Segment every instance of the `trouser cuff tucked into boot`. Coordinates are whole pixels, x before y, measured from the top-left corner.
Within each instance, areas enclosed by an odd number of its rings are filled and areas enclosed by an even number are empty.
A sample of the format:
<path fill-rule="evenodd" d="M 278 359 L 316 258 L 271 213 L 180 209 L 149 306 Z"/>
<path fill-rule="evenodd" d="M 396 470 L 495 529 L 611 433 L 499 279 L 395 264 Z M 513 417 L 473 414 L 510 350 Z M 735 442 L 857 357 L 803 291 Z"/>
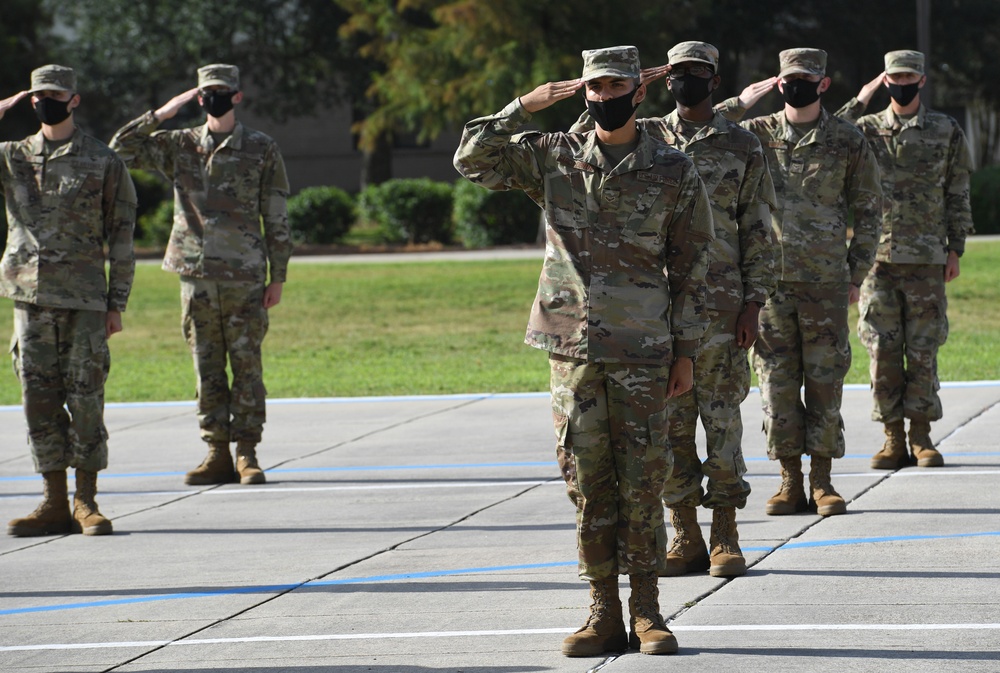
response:
<path fill-rule="evenodd" d="M 97 473 L 81 469 L 76 469 L 76 491 L 74 495 L 73 531 L 82 533 L 89 536 L 100 535 L 110 535 L 113 531 L 112 523 L 100 513 L 96 502 L 97 486 Z"/>
<path fill-rule="evenodd" d="M 813 455 L 811 458 L 810 483 L 812 495 L 811 506 L 815 507 L 817 513 L 824 517 L 842 514 L 846 512 L 846 504 L 843 498 L 836 492 L 831 482 L 832 461 L 831 457 Z"/>
<path fill-rule="evenodd" d="M 910 421 L 909 439 L 911 452 L 916 465 L 920 467 L 940 467 L 944 465 L 943 457 L 936 449 L 929 435 L 930 431 L 930 423 L 926 421 Z"/>
<path fill-rule="evenodd" d="M 562 654 L 571 657 L 597 656 L 607 652 L 620 652 L 628 649 L 628 638 L 625 631 L 617 577 L 591 581 L 591 599 L 590 614 L 585 625 L 564 640 L 562 647 Z"/>
<path fill-rule="evenodd" d="M 881 450 L 871 458 L 871 468 L 876 469 L 897 470 L 912 464 L 906 445 L 906 437 L 903 420 L 899 420 L 885 423 L 885 441 Z"/>
<path fill-rule="evenodd" d="M 788 515 L 806 511 L 809 505 L 804 490 L 804 480 L 801 463 L 801 455 L 792 457 L 780 459 L 782 481 L 777 493 L 767 501 L 765 510 L 768 515 Z"/>
<path fill-rule="evenodd" d="M 736 508 L 731 506 L 726 508 L 717 508 L 713 510 L 713 520 L 710 537 L 711 551 L 709 574 L 714 577 L 729 577 L 746 575 L 746 562 L 739 545 L 739 538 L 736 523 Z"/>
<path fill-rule="evenodd" d="M 677 639 L 666 626 L 659 610 L 657 575 L 653 572 L 630 575 L 631 594 L 629 599 L 630 619 L 630 628 L 629 643 L 632 648 L 637 648 L 641 653 L 655 655 L 676 653 L 678 649 Z"/>
<path fill-rule="evenodd" d="M 228 443 L 222 442 L 210 442 L 208 454 L 199 466 L 185 475 L 185 484 L 192 485 L 206 485 L 231 483 L 236 481 L 236 474 Z"/>
<path fill-rule="evenodd" d="M 43 473 L 43 499 L 41 504 L 28 516 L 11 520 L 8 525 L 7 534 L 18 537 L 30 537 L 71 533 L 72 519 L 68 503 L 67 479 L 66 470 L 54 470 Z"/>
<path fill-rule="evenodd" d="M 664 576 L 677 576 L 697 572 L 702 572 L 708 569 L 710 564 L 708 551 L 697 520 L 697 508 L 688 506 L 671 506 L 669 510 L 670 520 L 674 530 L 674 537 L 666 556 L 665 568 L 660 574 Z"/>
<path fill-rule="evenodd" d="M 243 441 L 239 441 L 237 444 L 236 456 L 237 454 L 236 466 L 236 470 L 239 476 L 239 480 L 241 484 L 260 484 L 265 483 L 266 479 L 264 473 L 260 468 L 258 464 L 256 455 L 255 444 Z"/>

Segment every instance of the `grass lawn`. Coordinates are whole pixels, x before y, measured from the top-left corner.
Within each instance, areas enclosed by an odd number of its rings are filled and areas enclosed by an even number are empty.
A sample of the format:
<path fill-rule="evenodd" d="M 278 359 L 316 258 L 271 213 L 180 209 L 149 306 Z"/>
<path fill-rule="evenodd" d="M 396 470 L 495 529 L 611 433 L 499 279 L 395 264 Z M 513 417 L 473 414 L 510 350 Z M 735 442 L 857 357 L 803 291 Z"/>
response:
<path fill-rule="evenodd" d="M 548 373 L 546 354 L 521 343 L 537 280 L 541 261 L 520 261 L 365 264 L 292 264 L 282 303 L 271 311 L 271 327 L 264 346 L 265 378 L 270 397 L 308 397 L 547 391 Z M 194 381 L 189 353 L 180 333 L 179 287 L 177 277 L 149 263 L 139 265 L 132 297 L 125 319 L 125 331 L 111 339 L 113 364 L 106 391 L 108 402 L 193 399 Z M 950 337 L 938 358 L 941 380 L 1000 380 L 1000 350 L 995 343 L 1000 330 L 1000 241 L 971 242 L 962 262 L 962 276 L 948 286 Z M 848 383 L 867 383 L 868 357 L 853 336 L 854 359 Z M 19 387 L 13 374 L 0 375 L 0 404 L 19 404 Z M 0 311 L 0 334 L 11 334 L 11 303 L 6 301 Z M 851 325 L 856 324 L 857 309 L 851 309 Z"/>

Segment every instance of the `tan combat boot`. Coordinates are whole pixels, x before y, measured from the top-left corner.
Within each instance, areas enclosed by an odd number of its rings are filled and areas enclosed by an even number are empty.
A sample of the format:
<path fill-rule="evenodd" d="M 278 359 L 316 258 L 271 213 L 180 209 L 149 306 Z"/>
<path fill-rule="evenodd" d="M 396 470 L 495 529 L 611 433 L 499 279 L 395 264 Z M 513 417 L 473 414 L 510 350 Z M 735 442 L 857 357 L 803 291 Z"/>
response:
<path fill-rule="evenodd" d="M 675 506 L 669 508 L 670 518 L 675 534 L 670 547 L 667 552 L 665 569 L 661 572 L 661 576 L 678 576 L 695 572 L 702 572 L 708 569 L 710 564 L 708 552 L 702 533 L 697 520 L 697 508 L 688 506 Z"/>
<path fill-rule="evenodd" d="M 79 468 L 76 471 L 76 490 L 74 496 L 74 506 L 72 528 L 74 532 L 80 532 L 84 535 L 91 536 L 112 534 L 113 530 L 112 523 L 100 513 L 95 499 L 97 492 L 97 473 Z"/>
<path fill-rule="evenodd" d="M 628 648 L 628 637 L 625 631 L 621 604 L 618 587 L 618 576 L 590 582 L 592 602 L 590 608 L 590 614 L 585 625 L 564 640 L 562 647 L 562 654 L 571 657 L 598 656 L 606 652 L 621 652 Z"/>
<path fill-rule="evenodd" d="M 832 458 L 813 455 L 811 458 L 810 481 L 812 496 L 811 504 L 815 505 L 818 514 L 824 517 L 846 513 L 846 504 L 843 498 L 836 492 L 831 483 Z"/>
<path fill-rule="evenodd" d="M 205 485 L 231 483 L 236 481 L 236 473 L 234 469 L 233 462 L 228 443 L 220 442 L 210 442 L 207 456 L 199 466 L 185 475 L 184 483 L 190 485 Z"/>
<path fill-rule="evenodd" d="M 630 619 L 629 645 L 644 654 L 672 654 L 678 652 L 678 644 L 676 638 L 666 626 L 659 610 L 657 574 L 653 572 L 630 575 L 631 594 L 629 599 Z"/>
<path fill-rule="evenodd" d="M 43 501 L 31 514 L 26 517 L 10 520 L 6 534 L 19 537 L 30 537 L 71 533 L 71 517 L 68 503 L 66 470 L 55 470 L 43 473 Z"/>
<path fill-rule="evenodd" d="M 885 423 L 885 441 L 881 450 L 872 457 L 870 466 L 874 469 L 896 470 L 911 465 L 910 457 L 907 451 L 904 421 L 900 420 Z"/>
<path fill-rule="evenodd" d="M 805 495 L 801 462 L 801 456 L 780 459 L 782 481 L 778 492 L 767 501 L 765 510 L 768 515 L 788 515 L 806 511 L 808 507 L 808 501 Z"/>
<path fill-rule="evenodd" d="M 930 423 L 926 421 L 918 421 L 910 420 L 909 441 L 913 457 L 918 467 L 940 467 L 944 465 L 943 457 L 936 449 L 930 438 Z"/>
<path fill-rule="evenodd" d="M 237 443 L 236 456 L 236 470 L 239 476 L 239 480 L 241 484 L 263 484 L 266 480 L 264 472 L 259 467 L 256 456 L 255 444 L 241 441 Z"/>
<path fill-rule="evenodd" d="M 710 535 L 711 553 L 709 574 L 714 577 L 731 577 L 746 575 L 746 563 L 739 546 L 739 538 L 736 523 L 736 507 L 726 507 L 713 509 L 713 521 Z"/>

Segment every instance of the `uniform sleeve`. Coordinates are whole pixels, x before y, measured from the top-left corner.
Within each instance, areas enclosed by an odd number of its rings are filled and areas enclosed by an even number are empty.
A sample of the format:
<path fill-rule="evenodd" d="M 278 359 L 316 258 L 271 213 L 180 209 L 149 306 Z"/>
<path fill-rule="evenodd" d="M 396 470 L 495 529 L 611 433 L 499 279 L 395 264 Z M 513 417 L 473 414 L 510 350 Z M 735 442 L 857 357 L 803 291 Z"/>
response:
<path fill-rule="evenodd" d="M 740 267 L 743 284 L 743 303 L 754 302 L 765 303 L 776 288 L 774 252 L 777 246 L 771 226 L 771 213 L 775 208 L 776 199 L 772 180 L 765 156 L 759 142 L 755 136 L 753 150 L 749 155 L 737 202 L 737 221 L 741 259 Z"/>
<path fill-rule="evenodd" d="M 855 97 L 848 101 L 847 103 L 834 113 L 834 115 L 856 125 L 859 120 L 863 116 L 867 106 Z"/>
<path fill-rule="evenodd" d="M 972 162 L 969 147 L 963 131 L 957 124 L 953 124 L 953 130 L 950 144 L 944 193 L 946 226 L 948 237 L 948 250 L 957 252 L 961 255 L 964 251 L 966 237 L 973 233 L 974 225 L 971 213 L 970 196 L 970 176 L 972 169 Z"/>
<path fill-rule="evenodd" d="M 542 138 L 543 134 L 521 134 L 515 139 L 515 133 L 520 126 L 530 120 L 531 116 L 516 98 L 498 114 L 476 119 L 466 124 L 453 163 L 458 172 L 472 182 L 492 190 L 522 189 L 537 202 L 541 202 L 543 187 L 543 176 L 536 153 L 535 140 Z"/>
<path fill-rule="evenodd" d="M 130 175 L 124 161 L 116 157 L 109 165 L 105 175 L 102 201 L 104 221 L 104 238 L 108 248 L 109 269 L 108 288 L 108 310 L 121 312 L 125 310 L 133 283 L 135 268 L 135 260 L 133 240 L 137 200 L 135 189 Z"/>
<path fill-rule="evenodd" d="M 722 101 L 713 107 L 714 111 L 720 114 L 725 118 L 734 122 L 740 122 L 746 114 L 748 110 L 739 103 L 739 98 L 735 96 Z"/>
<path fill-rule="evenodd" d="M 706 278 L 709 262 L 709 244 L 714 238 L 713 216 L 710 202 L 701 179 L 693 165 L 686 171 L 680 190 L 681 196 L 668 225 L 668 234 L 666 268 L 671 299 L 671 330 L 674 341 L 674 354 L 679 357 L 694 357 L 699 343 L 709 324 L 706 307 L 707 287 Z"/>
<path fill-rule="evenodd" d="M 290 189 L 283 159 L 276 144 L 271 142 L 265 157 L 265 167 L 262 173 L 260 193 L 260 209 L 268 257 L 270 282 L 286 283 L 288 263 L 293 249 L 287 215 L 287 200 Z"/>
<path fill-rule="evenodd" d="M 848 169 L 847 190 L 846 196 L 848 207 L 853 216 L 853 233 L 848 250 L 848 260 L 851 284 L 860 286 L 874 263 L 876 251 L 881 231 L 882 209 L 882 194 L 879 168 L 875 157 L 867 141 L 862 137 L 852 153 L 851 164 Z"/>
<path fill-rule="evenodd" d="M 176 145 L 170 131 L 156 131 L 160 123 L 154 118 L 152 110 L 120 128 L 112 139 L 110 145 L 126 163 L 131 168 L 158 171 L 168 179 L 172 179 L 172 169 Z"/>

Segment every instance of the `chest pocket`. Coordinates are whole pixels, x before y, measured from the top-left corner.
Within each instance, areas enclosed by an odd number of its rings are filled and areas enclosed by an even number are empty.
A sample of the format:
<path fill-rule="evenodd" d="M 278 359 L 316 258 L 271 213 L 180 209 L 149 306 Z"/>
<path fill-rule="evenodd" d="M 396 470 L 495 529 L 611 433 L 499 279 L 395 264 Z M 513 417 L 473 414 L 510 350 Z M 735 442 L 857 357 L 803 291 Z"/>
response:
<path fill-rule="evenodd" d="M 718 157 L 704 166 L 701 162 L 697 162 L 698 171 L 704 183 L 706 191 L 713 205 L 723 210 L 729 210 L 734 207 L 739 195 L 739 186 L 742 182 L 742 177 L 746 164 L 732 152 L 726 152 L 722 157 Z"/>
<path fill-rule="evenodd" d="M 815 148 L 803 157 L 802 170 L 802 194 L 808 198 L 828 206 L 834 206 L 842 196 L 844 190 L 848 153 L 846 147 L 836 144 L 832 144 Z"/>
<path fill-rule="evenodd" d="M 583 229 L 589 227 L 589 219 L 587 210 L 586 197 L 587 192 L 583 174 L 578 171 L 566 173 L 552 173 L 545 176 L 546 202 L 546 217 L 551 226 L 562 229 Z"/>
<path fill-rule="evenodd" d="M 657 182 L 647 182 L 641 178 L 635 189 L 626 191 L 622 196 L 621 213 L 626 217 L 621 233 L 623 239 L 646 250 L 657 254 L 664 244 L 665 219 L 670 215 L 662 200 L 664 189 L 668 185 Z M 646 179 L 656 179 L 661 176 L 653 176 Z M 670 202 L 671 210 L 674 204 Z"/>
<path fill-rule="evenodd" d="M 897 179 L 915 180 L 928 185 L 938 186 L 943 183 L 946 173 L 946 161 L 948 150 L 948 137 L 933 133 L 933 130 L 923 131 L 915 128 L 905 130 L 901 133 L 896 146 L 896 165 Z"/>

